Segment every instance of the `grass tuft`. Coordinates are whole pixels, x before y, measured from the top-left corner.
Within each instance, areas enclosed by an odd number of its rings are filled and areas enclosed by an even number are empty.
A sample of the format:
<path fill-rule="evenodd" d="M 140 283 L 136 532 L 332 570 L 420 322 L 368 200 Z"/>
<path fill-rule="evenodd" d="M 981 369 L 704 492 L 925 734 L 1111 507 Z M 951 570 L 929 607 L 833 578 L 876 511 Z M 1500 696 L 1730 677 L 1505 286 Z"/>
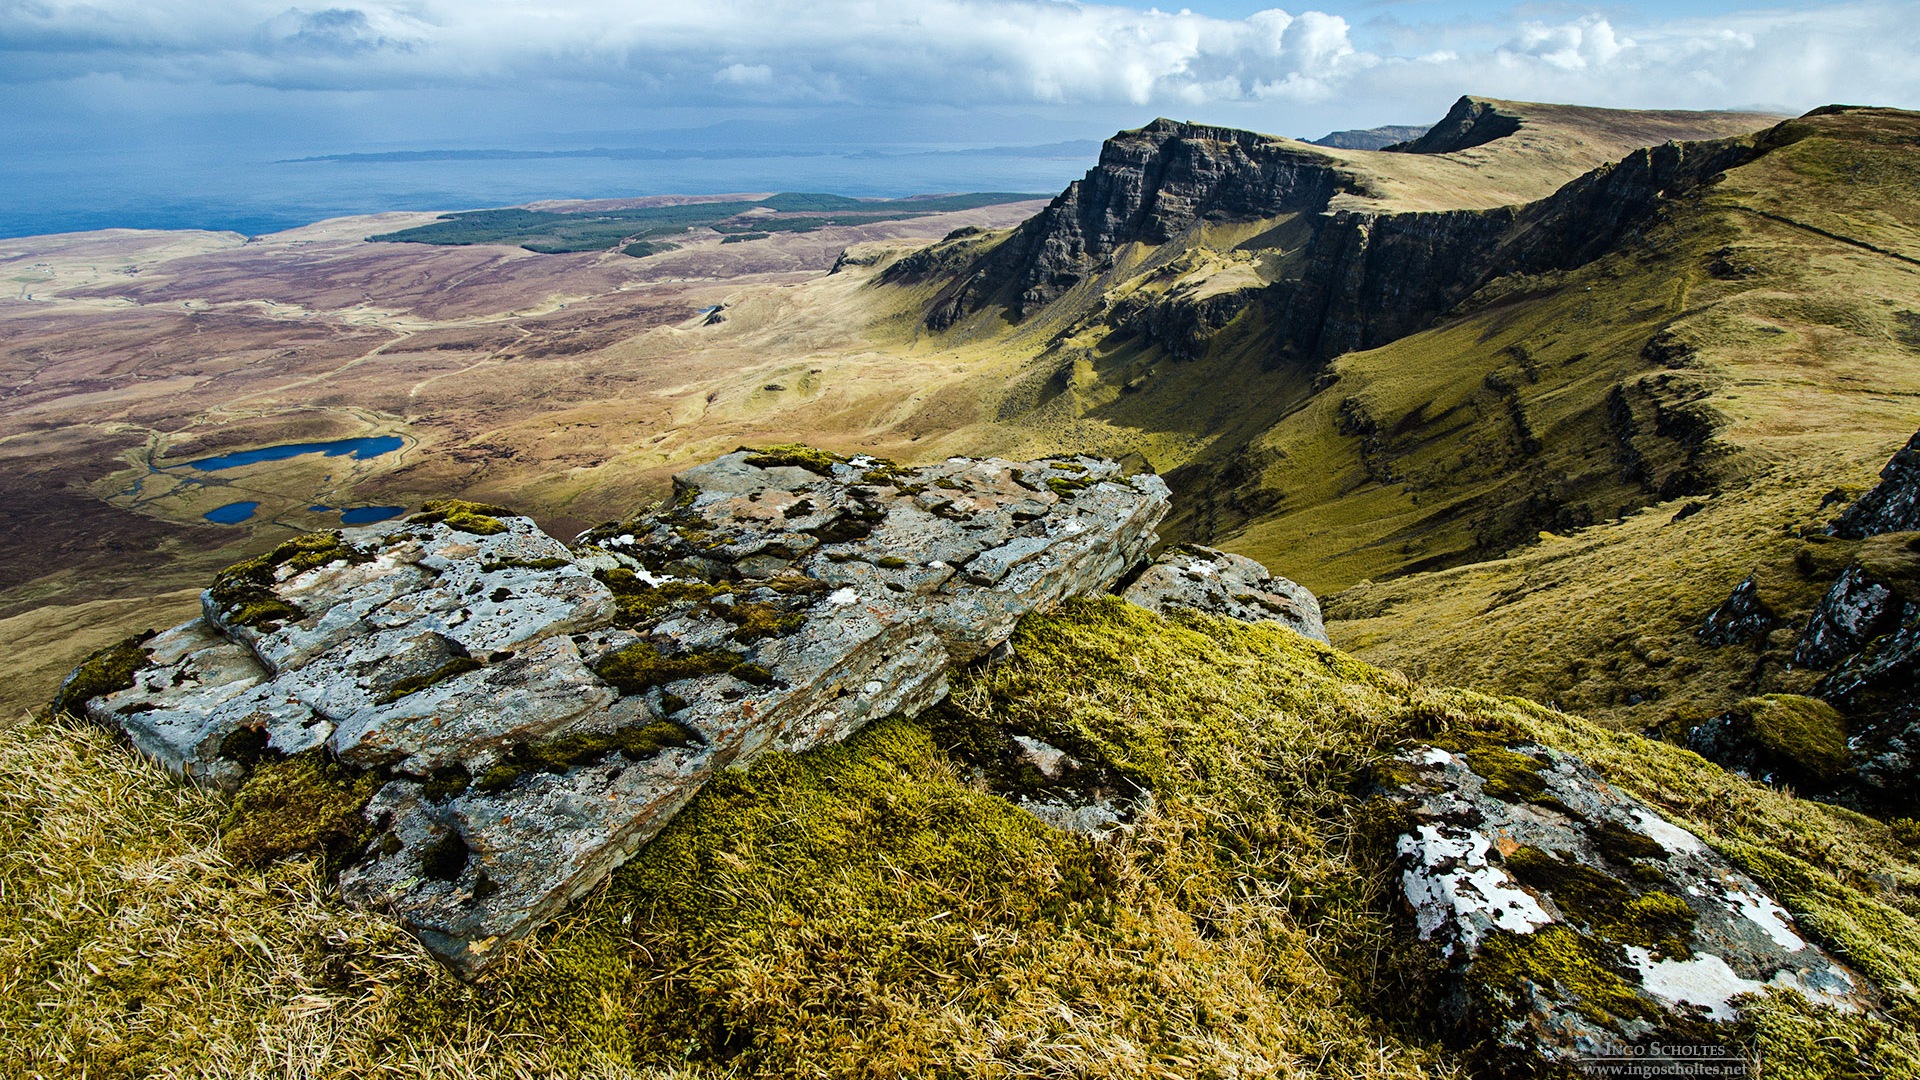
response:
<path fill-rule="evenodd" d="M 515 516 L 514 511 L 500 506 L 454 499 L 430 500 L 424 504 L 420 513 L 411 516 L 406 520 L 411 524 L 424 524 L 443 523 L 454 529 L 480 536 L 493 535 L 506 531 L 506 525 L 498 520 L 499 517 Z"/>

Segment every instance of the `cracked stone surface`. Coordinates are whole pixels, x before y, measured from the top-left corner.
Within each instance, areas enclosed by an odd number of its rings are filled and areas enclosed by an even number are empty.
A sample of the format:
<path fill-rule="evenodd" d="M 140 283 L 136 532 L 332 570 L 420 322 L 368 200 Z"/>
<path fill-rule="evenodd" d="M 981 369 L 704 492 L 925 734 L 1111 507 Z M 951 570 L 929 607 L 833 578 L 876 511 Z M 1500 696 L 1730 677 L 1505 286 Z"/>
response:
<path fill-rule="evenodd" d="M 1759 886 L 1693 835 L 1609 784 L 1578 759 L 1529 742 L 1479 738 L 1448 748 L 1429 746 L 1401 756 L 1388 797 L 1404 815 L 1395 843 L 1401 896 L 1410 910 L 1413 933 L 1438 951 L 1449 968 L 1449 1010 L 1464 1031 L 1492 1032 L 1502 1047 L 1566 1062 L 1737 1019 L 1736 996 L 1773 987 L 1792 988 L 1819 1004 L 1850 1010 L 1872 1007 L 1870 985 L 1806 938 L 1789 913 Z M 1576 956 L 1589 992 L 1578 994 L 1561 978 L 1545 977 Z"/>
<path fill-rule="evenodd" d="M 340 874 L 344 896 L 391 912 L 447 963 L 470 973 L 597 883 L 661 829 L 716 770 L 745 765 L 767 750 L 797 751 L 844 738 L 872 720 L 920 711 L 945 696 L 948 668 L 983 656 L 1007 639 L 1021 615 L 1109 586 L 1145 559 L 1169 505 L 1165 483 L 1090 457 L 1022 463 L 958 458 L 919 469 L 790 449 L 736 452 L 677 476 L 672 500 L 563 545 L 523 517 L 482 513 L 428 515 L 340 532 L 337 544 L 279 548 L 238 593 L 231 573 L 203 596 L 203 617 L 150 639 L 133 687 L 86 703 L 92 718 L 124 728 L 140 750 L 194 781 L 235 789 L 259 756 L 319 752 L 386 778 L 365 812 L 377 835 Z"/>

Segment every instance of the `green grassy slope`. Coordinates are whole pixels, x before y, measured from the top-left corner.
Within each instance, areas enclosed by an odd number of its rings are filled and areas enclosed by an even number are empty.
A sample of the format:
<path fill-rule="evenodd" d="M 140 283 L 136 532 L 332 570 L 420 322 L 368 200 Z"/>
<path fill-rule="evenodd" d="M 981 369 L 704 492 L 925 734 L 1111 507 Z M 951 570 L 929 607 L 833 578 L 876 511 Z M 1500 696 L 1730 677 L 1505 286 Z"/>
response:
<path fill-rule="evenodd" d="M 1833 489 L 1861 490 L 1920 424 L 1920 202 L 1920 115 L 1892 109 L 1823 110 L 1757 136 L 1755 158 L 1705 185 L 1672 194 L 1601 257 L 1571 270 L 1497 277 L 1430 328 L 1322 367 L 1279 358 L 1272 312 L 1254 302 L 1184 361 L 1150 336 L 1073 309 L 1072 293 L 1015 328 L 962 321 L 945 338 L 966 348 L 1031 347 L 1037 352 L 1000 398 L 1005 440 L 1017 452 L 1062 445 L 1142 454 L 1168 474 L 1177 496 L 1171 534 L 1248 554 L 1327 596 L 1335 641 L 1423 678 L 1530 695 L 1606 719 L 1654 728 L 1712 714 L 1751 694 L 1805 691 L 1816 675 L 1788 667 L 1794 632 L 1855 546 L 1812 539 L 1835 511 L 1820 504 Z M 1141 296 L 1176 305 L 1234 274 L 1277 280 L 1298 271 L 1301 221 L 1203 224 L 1160 248 L 1131 247 L 1115 260 L 1116 308 Z M 1705 648 L 1692 632 L 1735 583 L 1754 571 L 1784 626 L 1758 650 Z"/>
<path fill-rule="evenodd" d="M 1382 842 L 1361 792 L 1370 764 L 1417 734 L 1459 725 L 1509 724 L 1577 753 L 1701 834 L 1774 890 L 1817 937 L 1890 988 L 1888 1020 L 1809 1013 L 1788 997 L 1761 1003 L 1734 1036 L 1791 1075 L 1917 1075 L 1914 984 L 1920 983 L 1920 853 L 1883 824 L 1734 779 L 1688 753 L 1510 699 L 1422 687 L 1280 630 L 1193 616 L 1171 621 L 1104 599 L 1024 622 L 1012 662 L 959 677 L 951 704 L 918 720 L 879 723 L 841 746 L 768 759 L 717 781 L 612 881 L 470 986 L 452 979 L 376 917 L 337 907 L 312 856 L 249 867 L 222 853 L 223 798 L 177 786 L 92 727 L 33 723 L 0 733 L 0 1034 L 32 1076 L 322 1075 L 1027 1076 L 1455 1076 L 1465 1061 L 1406 1010 L 1430 977 L 1395 943 Z M 1154 792 L 1154 809 L 1103 843 L 1049 830 L 973 780 L 968 754 L 1013 734 L 1038 735 Z"/>
<path fill-rule="evenodd" d="M 1907 221 L 1920 166 L 1911 144 L 1920 116 L 1866 109 L 1792 122 L 1770 138 L 1778 146 L 1715 184 L 1671 201 L 1645 232 L 1614 253 L 1571 273 L 1498 279 L 1441 325 L 1373 351 L 1341 357 L 1313 400 L 1192 481 L 1271 509 L 1195 518 L 1191 528 L 1323 589 L 1499 554 L 1536 535 L 1608 521 L 1650 502 L 1711 492 L 1812 452 L 1841 454 L 1839 481 L 1880 462 L 1920 424 L 1920 379 L 1909 326 L 1920 265 L 1899 256 L 1920 246 Z"/>

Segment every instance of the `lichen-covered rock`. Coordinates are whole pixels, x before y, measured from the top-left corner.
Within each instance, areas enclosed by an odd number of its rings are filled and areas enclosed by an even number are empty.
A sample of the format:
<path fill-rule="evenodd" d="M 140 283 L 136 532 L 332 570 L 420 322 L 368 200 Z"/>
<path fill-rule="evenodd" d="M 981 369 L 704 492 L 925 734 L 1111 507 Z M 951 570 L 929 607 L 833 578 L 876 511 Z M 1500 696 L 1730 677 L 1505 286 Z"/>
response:
<path fill-rule="evenodd" d="M 1321 643 L 1328 643 L 1318 601 L 1308 589 L 1273 574 L 1254 559 L 1195 545 L 1181 545 L 1161 556 L 1121 594 L 1124 600 L 1160 614 L 1171 608 L 1188 608 L 1251 622 L 1277 622 Z"/>
<path fill-rule="evenodd" d="M 1402 815 L 1396 841 L 1400 886 L 1418 938 L 1439 953 L 1448 971 L 1444 1009 L 1461 1033 L 1493 1061 L 1573 1061 L 1657 1042 L 1696 1042 L 1708 1027 L 1736 1019 L 1738 995 L 1779 987 L 1797 990 L 1816 1003 L 1851 1010 L 1872 1007 L 1868 985 L 1803 936 L 1790 915 L 1755 883 L 1695 837 L 1610 785 L 1575 758 L 1516 738 L 1472 732 L 1447 736 L 1402 758 L 1389 797 Z"/>
<path fill-rule="evenodd" d="M 1833 535 L 1850 538 L 1860 538 L 1891 532 L 1920 530 L 1920 432 L 1916 432 L 1906 445 L 1894 454 L 1882 471 L 1880 483 L 1847 508 L 1828 530 Z"/>
<path fill-rule="evenodd" d="M 1816 607 L 1794 653 L 1794 664 L 1826 670 L 1879 635 L 1896 629 L 1901 621 L 1902 601 L 1895 591 L 1859 566 L 1848 566 Z"/>
<path fill-rule="evenodd" d="M 345 896 L 392 911 L 438 955 L 463 971 L 484 967 L 500 942 L 526 933 L 633 854 L 720 768 L 743 765 L 767 749 L 805 750 L 893 713 L 913 714 L 944 697 L 949 666 L 980 657 L 1005 640 L 1022 614 L 1110 585 L 1145 558 L 1168 504 L 1165 483 L 1090 457 L 1026 463 L 956 459 L 916 470 L 797 446 L 737 452 L 679 475 L 669 504 L 586 534 L 571 549 L 498 507 L 443 501 L 404 521 L 299 538 L 224 572 L 203 597 L 204 617 L 145 641 L 131 640 L 98 665 L 107 674 L 68 684 L 99 688 L 83 704 L 93 719 L 123 727 L 141 750 L 194 780 L 236 788 L 256 762 L 312 752 L 379 781 L 364 812 L 374 838 L 340 873 Z"/>
<path fill-rule="evenodd" d="M 1891 812 L 1910 814 L 1920 809 L 1920 604 L 1907 603 L 1899 626 L 1870 640 L 1857 651 L 1845 656 L 1813 689 L 1814 694 L 1834 704 L 1853 718 L 1849 741 L 1853 772 L 1870 795 L 1868 800 Z"/>
<path fill-rule="evenodd" d="M 1737 585 L 1726 600 L 1709 613 L 1697 635 L 1701 643 L 1715 647 L 1722 647 L 1763 637 L 1777 624 L 1777 615 L 1759 596 L 1757 577 L 1749 576 Z"/>

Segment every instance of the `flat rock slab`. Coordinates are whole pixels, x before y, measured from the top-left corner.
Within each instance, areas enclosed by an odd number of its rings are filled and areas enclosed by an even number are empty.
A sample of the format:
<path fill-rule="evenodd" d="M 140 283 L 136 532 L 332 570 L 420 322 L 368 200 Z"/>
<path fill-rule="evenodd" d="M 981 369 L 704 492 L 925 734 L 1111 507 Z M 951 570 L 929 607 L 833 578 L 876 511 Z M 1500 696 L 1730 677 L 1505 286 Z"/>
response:
<path fill-rule="evenodd" d="M 1276 576 L 1252 558 L 1185 543 L 1163 554 L 1122 593 L 1122 599 L 1158 614 L 1174 608 L 1189 608 L 1251 622 L 1276 622 L 1320 642 L 1329 643 L 1317 598 L 1307 589 L 1287 579 Z"/>
<path fill-rule="evenodd" d="M 1090 457 L 1033 462 L 957 459 L 917 469 L 797 448 L 737 452 L 677 476 L 672 501 L 563 545 L 524 518 L 469 503 L 363 529 L 306 536 L 225 573 L 203 597 L 204 617 L 144 642 L 147 664 L 129 688 L 87 702 L 92 717 L 125 728 L 142 751 L 192 779 L 234 789 L 260 757 L 316 752 L 387 779 L 365 811 L 376 837 L 340 874 L 344 895 L 396 914 L 437 956 L 473 972 L 632 856 L 721 768 L 743 766 L 768 749 L 796 751 L 843 738 L 873 719 L 917 712 L 945 696 L 947 669 L 1000 645 L 1025 613 L 1106 588 L 1144 560 L 1168 507 L 1165 483 Z"/>
<path fill-rule="evenodd" d="M 1568 1063 L 1658 1041 L 1677 1043 L 1738 1017 L 1734 997 L 1775 987 L 1797 990 L 1816 1003 L 1851 1010 L 1871 1007 L 1869 985 L 1805 938 L 1791 916 L 1758 885 L 1694 836 L 1612 786 L 1579 760 L 1538 745 L 1476 733 L 1446 747 L 1426 747 L 1400 758 L 1392 799 L 1404 816 L 1396 843 L 1400 887 L 1418 937 L 1438 950 L 1449 966 L 1452 990 L 1447 1006 L 1460 1028 L 1517 1053 Z"/>

